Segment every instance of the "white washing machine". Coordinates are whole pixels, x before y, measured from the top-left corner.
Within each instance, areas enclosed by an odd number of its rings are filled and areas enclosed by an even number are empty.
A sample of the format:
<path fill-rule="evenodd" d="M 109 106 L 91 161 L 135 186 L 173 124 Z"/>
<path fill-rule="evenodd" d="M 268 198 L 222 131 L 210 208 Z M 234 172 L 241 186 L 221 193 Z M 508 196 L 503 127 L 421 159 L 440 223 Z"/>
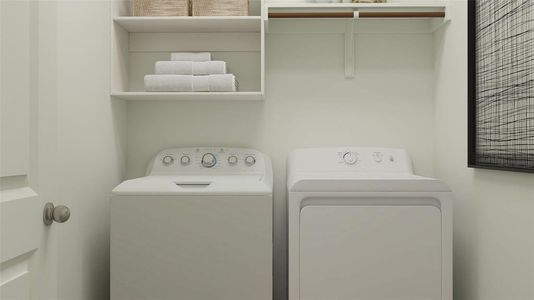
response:
<path fill-rule="evenodd" d="M 405 151 L 393 149 L 357 148 L 347 148 L 298 149 L 290 155 L 288 163 L 289 265 L 289 300 L 324 300 L 328 299 L 345 300 L 363 299 L 368 300 L 452 300 L 452 207 L 450 190 L 442 181 L 413 175 L 411 159 Z"/>
<path fill-rule="evenodd" d="M 272 169 L 270 159 L 256 150 L 214 147 L 169 149 L 157 154 L 144 177 L 123 182 L 113 190 L 111 204 L 111 300 L 173 300 L 177 299 L 198 300 L 216 299 L 225 300 L 253 299 L 272 300 Z"/>

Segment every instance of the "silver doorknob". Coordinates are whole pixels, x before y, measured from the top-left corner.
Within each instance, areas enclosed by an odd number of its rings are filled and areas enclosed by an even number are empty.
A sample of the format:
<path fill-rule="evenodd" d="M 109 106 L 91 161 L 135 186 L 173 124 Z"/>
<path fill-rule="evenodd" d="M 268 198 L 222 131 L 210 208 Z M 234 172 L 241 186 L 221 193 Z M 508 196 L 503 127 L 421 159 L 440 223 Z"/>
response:
<path fill-rule="evenodd" d="M 56 206 L 55 206 L 51 203 L 47 203 L 45 206 L 43 216 L 43 220 L 46 226 L 47 225 L 51 225 L 54 221 L 58 223 L 63 223 L 67 221 L 70 217 L 70 209 L 67 207 L 62 205 Z"/>

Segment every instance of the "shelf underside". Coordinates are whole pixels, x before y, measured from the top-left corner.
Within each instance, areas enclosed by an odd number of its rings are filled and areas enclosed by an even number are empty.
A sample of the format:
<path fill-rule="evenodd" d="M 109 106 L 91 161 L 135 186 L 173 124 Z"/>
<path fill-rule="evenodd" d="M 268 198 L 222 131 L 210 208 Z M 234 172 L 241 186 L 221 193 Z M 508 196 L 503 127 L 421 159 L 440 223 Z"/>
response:
<path fill-rule="evenodd" d="M 402 3 L 382 3 L 378 4 L 352 3 L 331 4 L 319 3 L 278 3 L 266 5 L 265 11 L 265 15 L 269 20 L 294 18 L 299 19 L 305 18 L 310 19 L 333 18 L 355 19 L 409 19 L 432 18 L 445 18 L 446 6 L 443 2 L 413 3 Z"/>
<path fill-rule="evenodd" d="M 260 92 L 181 92 L 183 93 L 177 92 L 115 92 L 110 95 L 123 100 L 140 101 L 199 101 L 259 101 L 263 100 L 263 94 Z"/>
<path fill-rule="evenodd" d="M 118 24 L 128 32 L 143 33 L 207 33 L 230 32 L 261 32 L 261 16 L 248 16 L 220 17 L 214 16 L 212 17 L 118 17 L 114 18 L 114 22 Z"/>
<path fill-rule="evenodd" d="M 321 10 L 328 9 L 355 9 L 362 10 L 366 9 L 371 10 L 379 10 L 377 9 L 396 11 L 402 10 L 425 9 L 443 9 L 446 5 L 446 1 L 431 1 L 405 2 L 373 3 L 307 3 L 289 2 L 285 3 L 267 3 L 264 8 L 268 10 L 275 9 L 317 9 Z"/>

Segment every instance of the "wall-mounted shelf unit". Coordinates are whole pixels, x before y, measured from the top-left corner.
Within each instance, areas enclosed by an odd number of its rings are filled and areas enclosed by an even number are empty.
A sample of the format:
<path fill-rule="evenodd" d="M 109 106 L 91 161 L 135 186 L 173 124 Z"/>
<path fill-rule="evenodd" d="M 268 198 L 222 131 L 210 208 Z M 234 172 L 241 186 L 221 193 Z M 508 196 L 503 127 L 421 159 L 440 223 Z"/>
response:
<path fill-rule="evenodd" d="M 263 6 L 262 15 L 267 25 L 266 31 L 272 30 L 274 25 L 275 32 L 279 32 L 282 26 L 288 28 L 295 26 L 294 30 L 302 30 L 302 26 L 298 25 L 304 20 L 322 21 L 327 20 L 340 22 L 344 20 L 353 20 L 356 33 L 377 33 L 390 31 L 394 33 L 404 29 L 407 33 L 411 30 L 432 32 L 449 20 L 447 14 L 448 0 L 435 2 L 401 2 L 377 3 L 268 3 Z M 313 30 L 317 29 L 321 32 L 334 31 L 339 30 L 331 23 L 325 27 L 323 22 L 317 26 L 313 26 Z M 414 27 L 414 23 L 418 23 L 418 28 Z M 287 26 L 290 21 L 292 26 Z"/>
<path fill-rule="evenodd" d="M 448 0 L 433 2 L 425 1 L 411 2 L 401 1 L 374 4 L 364 3 L 301 3 L 288 1 L 287 3 L 271 3 L 258 0 L 250 0 L 250 16 L 210 17 L 130 17 L 130 1 L 113 0 L 111 8 L 112 37 L 111 96 L 127 100 L 247 100 L 254 101 L 263 99 L 265 86 L 265 33 L 337 33 L 345 35 L 345 74 L 347 78 L 354 78 L 355 34 L 403 33 L 432 33 L 448 21 Z M 159 60 L 168 60 L 171 52 L 211 52 L 214 60 L 223 60 L 227 62 L 229 71 L 236 75 L 240 88 L 239 92 L 227 93 L 150 93 L 144 91 L 143 76 L 153 72 L 154 63 Z"/>
<path fill-rule="evenodd" d="M 261 18 L 261 0 L 251 0 L 249 16 L 234 16 L 224 17 L 216 16 L 194 17 L 130 17 L 130 1 L 113 0 L 111 7 L 111 40 L 112 44 L 111 63 L 111 88 L 110 95 L 114 98 L 141 101 L 168 100 L 173 101 L 202 100 L 225 101 L 229 100 L 252 101 L 262 100 L 264 93 L 264 24 Z M 169 60 L 171 52 L 212 52 L 212 60 L 223 60 L 227 62 L 228 71 L 236 76 L 239 86 L 239 92 L 163 92 L 145 92 L 143 80 L 145 74 L 153 74 L 155 61 Z"/>
<path fill-rule="evenodd" d="M 270 33 L 342 33 L 345 37 L 345 78 L 354 78 L 355 34 L 398 33 L 430 33 L 435 31 L 442 25 L 448 22 L 447 9 L 449 0 L 444 0 L 437 2 L 404 2 L 376 3 L 300 3 L 296 2 L 286 3 L 266 3 L 262 10 L 262 17 L 265 22 L 265 32 Z"/>

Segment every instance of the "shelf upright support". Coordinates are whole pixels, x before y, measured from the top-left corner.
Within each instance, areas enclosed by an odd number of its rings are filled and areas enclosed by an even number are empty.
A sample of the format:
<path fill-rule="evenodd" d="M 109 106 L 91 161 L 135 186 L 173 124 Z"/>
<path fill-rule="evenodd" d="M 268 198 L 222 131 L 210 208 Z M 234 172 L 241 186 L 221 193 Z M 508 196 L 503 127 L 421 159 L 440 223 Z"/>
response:
<path fill-rule="evenodd" d="M 354 29 L 355 21 L 359 16 L 359 12 L 354 10 L 354 17 L 345 21 L 345 78 L 354 78 L 355 74 L 355 42 Z"/>
<path fill-rule="evenodd" d="M 264 30 L 265 34 L 269 33 L 269 4 L 265 3 L 265 0 L 261 0 L 261 18 L 264 25 Z"/>

